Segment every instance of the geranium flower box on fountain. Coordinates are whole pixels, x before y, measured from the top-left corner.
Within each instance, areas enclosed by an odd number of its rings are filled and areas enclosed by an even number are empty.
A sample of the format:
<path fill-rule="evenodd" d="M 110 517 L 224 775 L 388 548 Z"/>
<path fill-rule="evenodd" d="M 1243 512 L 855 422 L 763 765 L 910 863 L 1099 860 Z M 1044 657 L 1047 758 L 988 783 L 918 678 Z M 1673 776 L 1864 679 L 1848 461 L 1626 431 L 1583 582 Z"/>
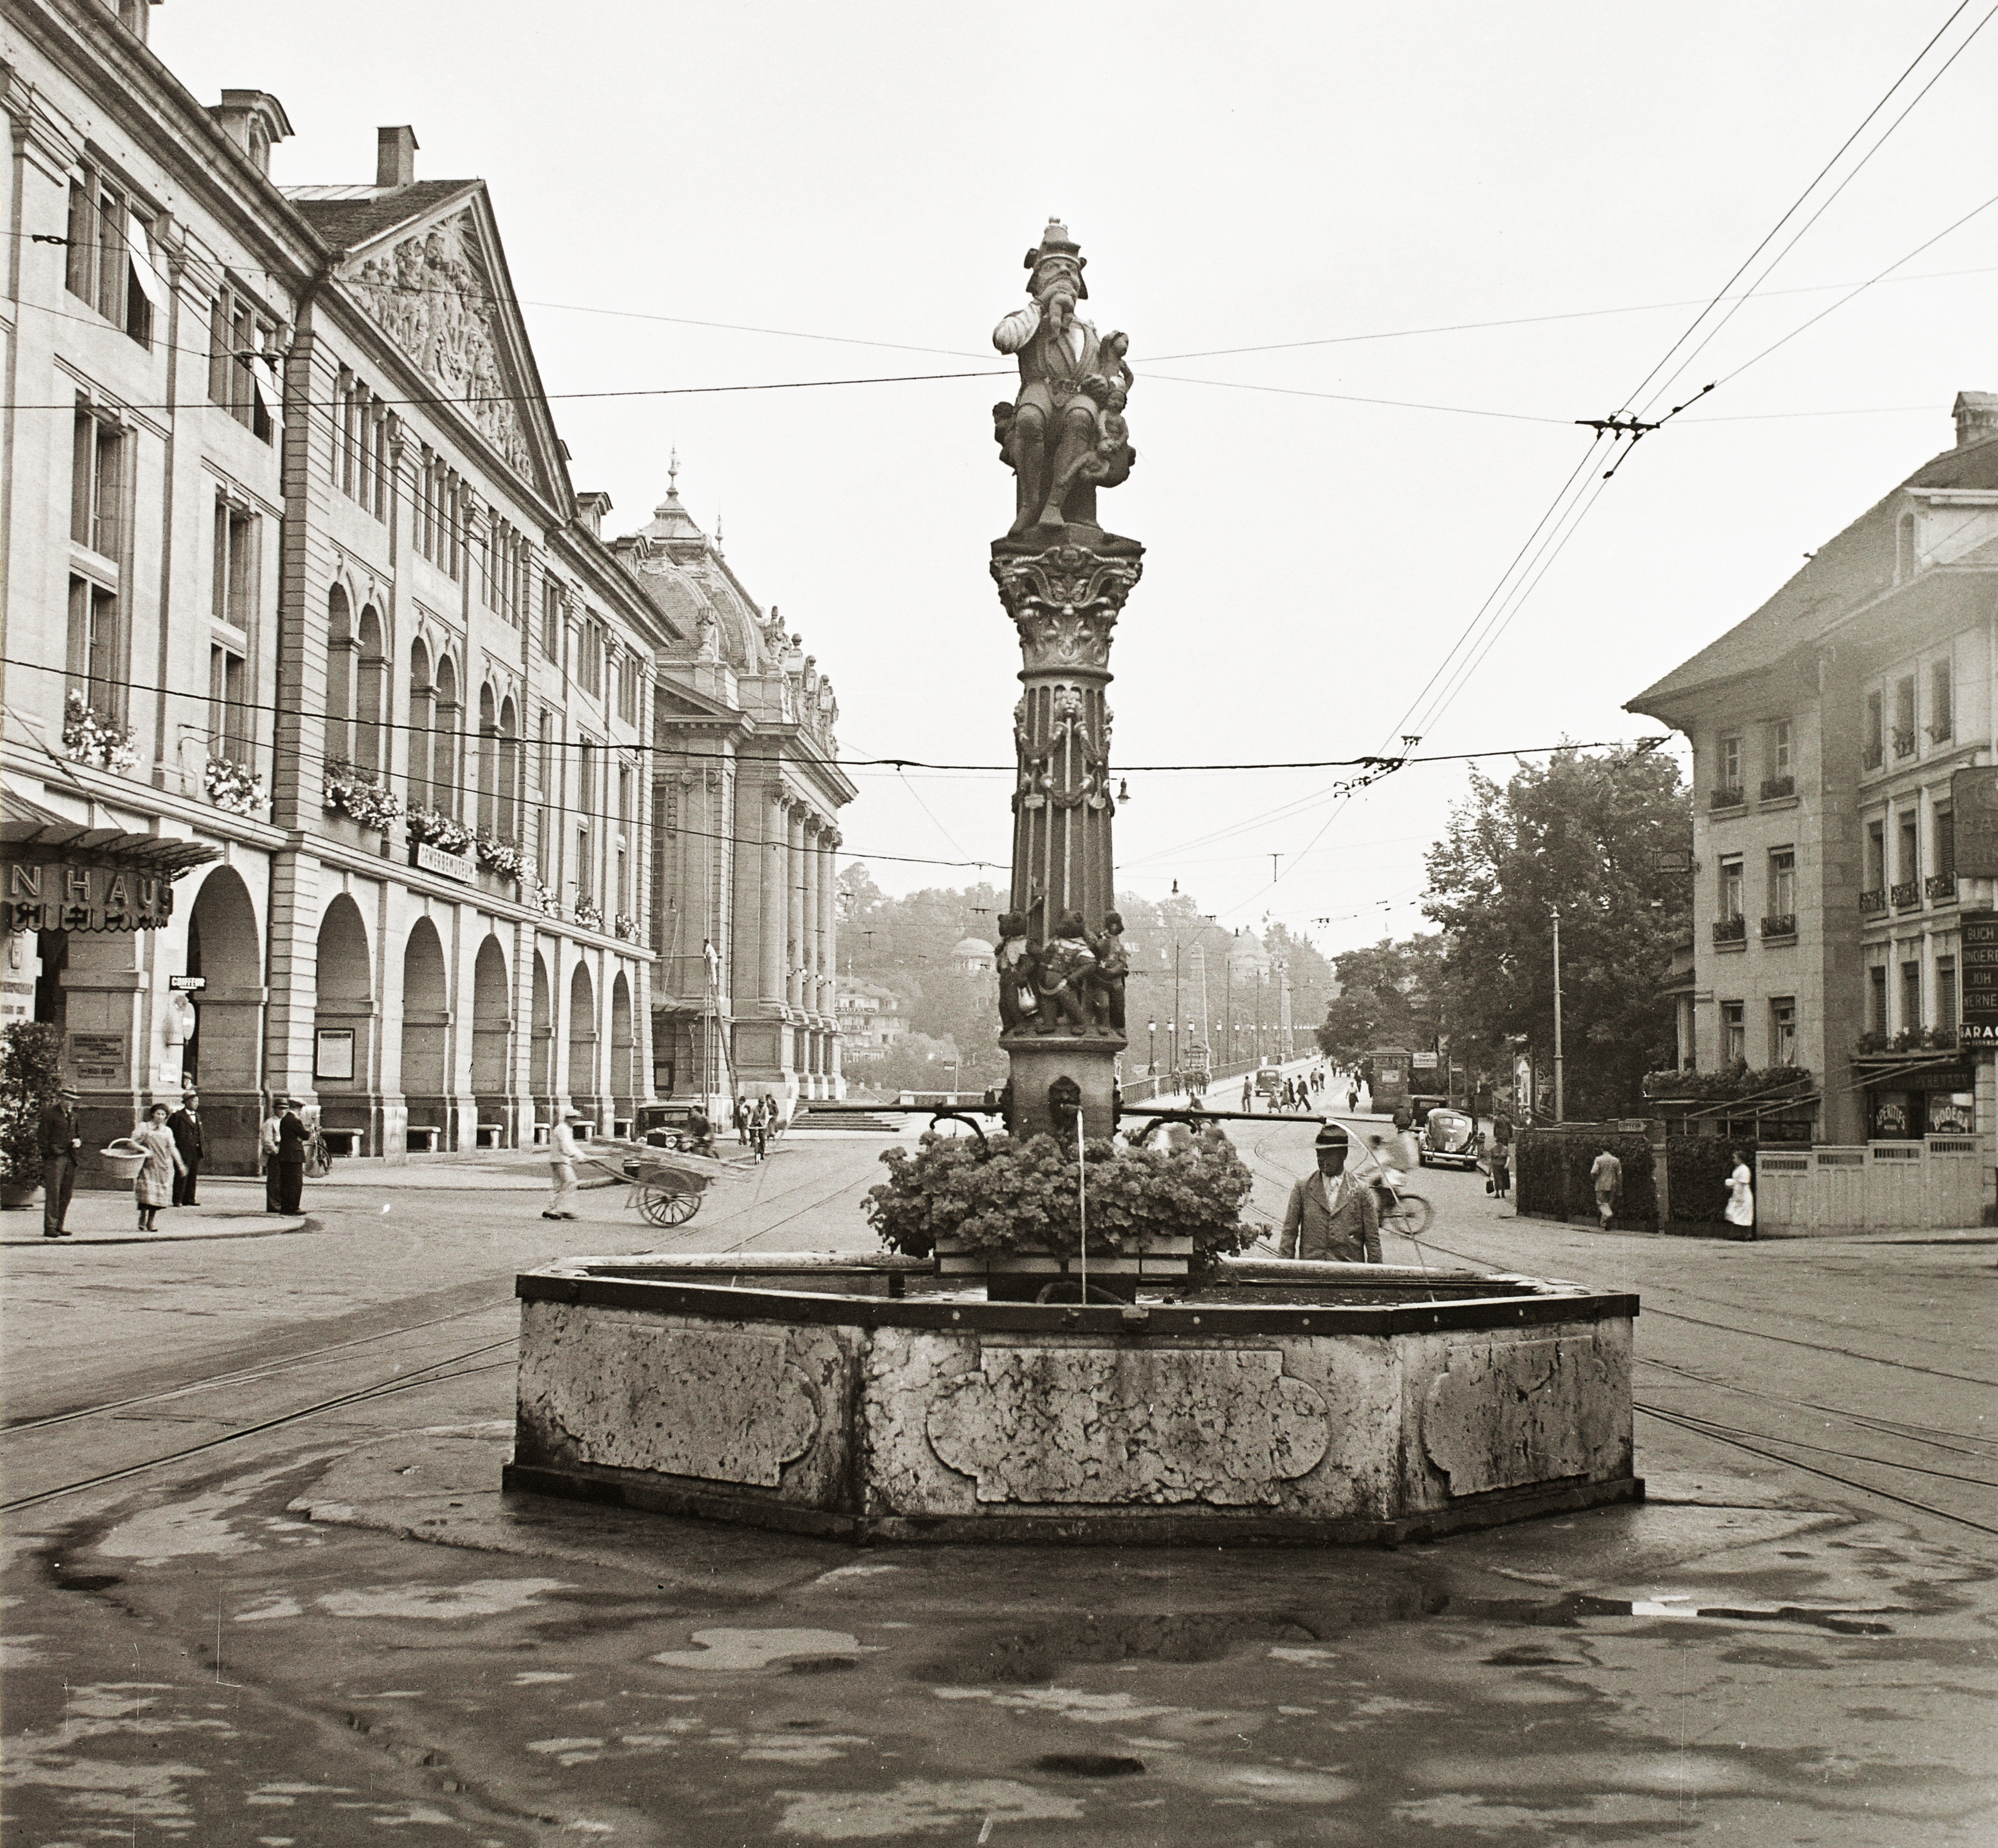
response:
<path fill-rule="evenodd" d="M 914 1156 L 898 1147 L 883 1154 L 890 1178 L 870 1189 L 866 1211 L 885 1246 L 907 1256 L 935 1256 L 940 1273 L 971 1286 L 983 1281 L 989 1300 L 1080 1299 L 1085 1267 L 1091 1297 L 1133 1298 L 1139 1286 L 1183 1286 L 1248 1241 L 1239 1215 L 1253 1181 L 1227 1137 L 1215 1127 L 1176 1147 L 1127 1147 L 1109 1137 L 1088 1140 L 1080 1172 L 1074 1149 L 1048 1134 L 1030 1138 L 925 1136 Z"/>

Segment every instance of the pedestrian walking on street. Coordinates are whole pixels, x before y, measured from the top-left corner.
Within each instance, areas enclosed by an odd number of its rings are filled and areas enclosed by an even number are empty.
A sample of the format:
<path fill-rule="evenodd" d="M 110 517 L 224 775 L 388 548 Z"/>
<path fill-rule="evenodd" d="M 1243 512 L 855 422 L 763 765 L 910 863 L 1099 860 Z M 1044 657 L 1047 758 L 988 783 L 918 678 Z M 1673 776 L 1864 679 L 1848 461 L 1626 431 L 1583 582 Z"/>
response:
<path fill-rule="evenodd" d="M 1253 1109 L 1253 1087 L 1251 1079 L 1245 1075 L 1243 1083 L 1241 1106 L 1244 1113 L 1250 1113 Z"/>
<path fill-rule="evenodd" d="M 60 1086 L 56 1100 L 43 1109 L 38 1130 L 38 1144 L 42 1161 L 44 1203 L 43 1237 L 54 1238 L 70 1236 L 64 1224 L 71 1198 L 81 1145 L 74 1111 L 81 1094 L 74 1084 Z"/>
<path fill-rule="evenodd" d="M 1280 1256 L 1319 1261 L 1381 1263 L 1379 1210 L 1372 1187 L 1346 1171 L 1350 1144 L 1346 1130 L 1337 1123 L 1327 1123 L 1315 1137 L 1316 1172 L 1297 1182 L 1291 1192 L 1279 1245 Z"/>
<path fill-rule="evenodd" d="M 1345 1110 L 1347 1114 L 1353 1113 L 1358 1092 L 1350 1081 L 1346 1085 L 1345 1096 Z"/>
<path fill-rule="evenodd" d="M 277 1213 L 288 1216 L 297 1216 L 302 1210 L 302 1193 L 305 1166 L 312 1138 L 299 1113 L 299 1099 L 289 1096 L 281 1100 L 276 1122 L 277 1148 L 272 1166 L 277 1177 Z"/>
<path fill-rule="evenodd" d="M 132 1140 L 145 1151 L 146 1158 L 134 1178 L 133 1188 L 137 1210 L 137 1230 L 143 1234 L 157 1232 L 158 1210 L 176 1203 L 176 1179 L 185 1170 L 173 1131 L 168 1127 L 168 1109 L 165 1103 L 156 1103 L 148 1109 L 145 1122 L 134 1133 Z"/>
<path fill-rule="evenodd" d="M 181 1165 L 174 1179 L 172 1204 L 176 1206 L 196 1206 L 199 1172 L 204 1148 L 198 1093 L 191 1088 L 184 1092 L 181 1108 L 168 1117 L 168 1126 L 173 1135 Z"/>
<path fill-rule="evenodd" d="M 749 1143 L 750 1109 L 746 1100 L 738 1094 L 734 1099 L 732 1117 L 740 1146 L 747 1147 Z"/>
<path fill-rule="evenodd" d="M 576 1220 L 579 1216 L 573 1205 L 577 1190 L 577 1148 L 572 1124 L 582 1120 L 582 1112 L 572 1106 L 562 1110 L 551 1132 L 550 1163 L 554 1189 L 548 1206 L 541 1214 L 544 1219 L 555 1220 Z"/>
<path fill-rule="evenodd" d="M 756 1159 L 760 1161 L 765 1158 L 767 1151 L 769 1117 L 766 1108 L 767 1098 L 758 1099 L 750 1107 L 748 1117 L 750 1142 Z"/>
<path fill-rule="evenodd" d="M 259 1144 L 264 1172 L 267 1213 L 275 1215 L 281 1211 L 281 1185 L 277 1165 L 280 1140 L 280 1126 L 284 1109 L 283 1099 L 275 1100 L 270 1113 L 260 1126 Z"/>
<path fill-rule="evenodd" d="M 1731 1151 L 1734 1166 L 1729 1177 L 1729 1197 L 1723 1214 L 1727 1222 L 1741 1227 L 1753 1229 L 1755 1216 L 1752 1174 L 1745 1151 L 1737 1147 Z"/>
<path fill-rule="evenodd" d="M 1602 1230 L 1609 1230 L 1620 1187 L 1622 1167 L 1619 1158 L 1605 1147 L 1592 1164 L 1590 1175 L 1594 1191 L 1597 1211 Z"/>

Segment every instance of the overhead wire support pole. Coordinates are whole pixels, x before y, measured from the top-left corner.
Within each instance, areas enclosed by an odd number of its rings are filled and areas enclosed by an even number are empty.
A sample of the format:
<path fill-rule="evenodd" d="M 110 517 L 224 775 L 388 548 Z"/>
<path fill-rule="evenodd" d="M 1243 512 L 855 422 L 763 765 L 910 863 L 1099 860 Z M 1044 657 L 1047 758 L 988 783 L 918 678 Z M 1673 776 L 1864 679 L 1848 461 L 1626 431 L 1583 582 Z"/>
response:
<path fill-rule="evenodd" d="M 1558 1124 L 1564 1121 L 1564 1079 L 1563 1047 L 1562 995 L 1559 912 L 1557 909 L 1551 911 L 1553 964 L 1554 1121 Z"/>

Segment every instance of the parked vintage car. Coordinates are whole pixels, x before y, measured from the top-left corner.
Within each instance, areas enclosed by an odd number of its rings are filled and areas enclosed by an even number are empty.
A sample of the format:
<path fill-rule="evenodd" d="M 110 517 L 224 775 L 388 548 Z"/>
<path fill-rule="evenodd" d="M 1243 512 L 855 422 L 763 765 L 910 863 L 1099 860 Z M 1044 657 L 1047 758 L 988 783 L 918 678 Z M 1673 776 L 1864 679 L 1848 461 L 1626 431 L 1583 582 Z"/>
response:
<path fill-rule="evenodd" d="M 1481 1159 L 1485 1136 L 1474 1118 L 1451 1108 L 1433 1108 L 1427 1112 L 1419 1146 L 1419 1161 L 1422 1165 L 1475 1168 Z"/>

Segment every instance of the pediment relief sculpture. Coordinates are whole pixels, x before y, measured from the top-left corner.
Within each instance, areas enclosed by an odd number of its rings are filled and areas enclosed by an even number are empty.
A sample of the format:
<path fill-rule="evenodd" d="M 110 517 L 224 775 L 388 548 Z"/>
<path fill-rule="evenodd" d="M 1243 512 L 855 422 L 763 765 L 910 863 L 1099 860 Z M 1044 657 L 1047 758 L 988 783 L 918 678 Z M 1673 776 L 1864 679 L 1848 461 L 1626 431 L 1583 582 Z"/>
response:
<path fill-rule="evenodd" d="M 525 428 L 500 362 L 491 295 L 477 252 L 468 211 L 433 225 L 365 261 L 345 279 L 351 290 L 395 343 L 451 397 L 461 399 L 472 421 L 517 472 L 531 479 L 534 471 Z"/>

